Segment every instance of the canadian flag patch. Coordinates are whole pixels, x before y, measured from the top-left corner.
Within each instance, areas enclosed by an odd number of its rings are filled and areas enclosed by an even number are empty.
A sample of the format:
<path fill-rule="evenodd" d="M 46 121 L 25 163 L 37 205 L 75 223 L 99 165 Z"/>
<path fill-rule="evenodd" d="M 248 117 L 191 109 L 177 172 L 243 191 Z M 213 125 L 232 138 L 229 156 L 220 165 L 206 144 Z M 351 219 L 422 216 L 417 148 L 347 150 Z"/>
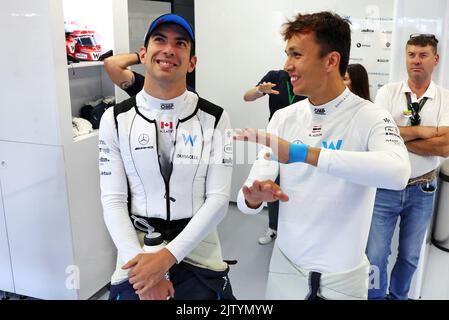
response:
<path fill-rule="evenodd" d="M 161 129 L 165 129 L 170 128 L 168 129 L 173 129 L 173 123 L 172 121 L 168 122 L 161 121 L 161 124 L 160 125 Z"/>

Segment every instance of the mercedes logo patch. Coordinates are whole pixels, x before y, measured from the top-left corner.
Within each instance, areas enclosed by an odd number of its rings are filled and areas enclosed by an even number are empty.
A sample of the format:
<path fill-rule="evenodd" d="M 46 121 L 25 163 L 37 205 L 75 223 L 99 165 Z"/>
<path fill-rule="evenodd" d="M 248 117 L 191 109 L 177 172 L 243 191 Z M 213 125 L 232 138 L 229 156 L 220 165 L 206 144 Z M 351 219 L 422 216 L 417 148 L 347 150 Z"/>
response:
<path fill-rule="evenodd" d="M 145 145 L 149 143 L 149 136 L 146 134 L 142 134 L 140 135 L 138 140 L 141 145 Z"/>

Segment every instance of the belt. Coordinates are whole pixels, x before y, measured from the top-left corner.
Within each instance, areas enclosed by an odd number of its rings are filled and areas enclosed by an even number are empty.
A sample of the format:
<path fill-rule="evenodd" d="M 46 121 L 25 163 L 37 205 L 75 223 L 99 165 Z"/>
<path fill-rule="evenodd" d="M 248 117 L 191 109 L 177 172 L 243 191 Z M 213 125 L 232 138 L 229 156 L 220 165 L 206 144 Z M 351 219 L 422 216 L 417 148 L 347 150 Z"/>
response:
<path fill-rule="evenodd" d="M 424 183 L 428 183 L 436 179 L 437 175 L 437 170 L 435 169 L 418 177 L 412 178 L 408 180 L 408 182 L 407 186 L 413 186 Z"/>

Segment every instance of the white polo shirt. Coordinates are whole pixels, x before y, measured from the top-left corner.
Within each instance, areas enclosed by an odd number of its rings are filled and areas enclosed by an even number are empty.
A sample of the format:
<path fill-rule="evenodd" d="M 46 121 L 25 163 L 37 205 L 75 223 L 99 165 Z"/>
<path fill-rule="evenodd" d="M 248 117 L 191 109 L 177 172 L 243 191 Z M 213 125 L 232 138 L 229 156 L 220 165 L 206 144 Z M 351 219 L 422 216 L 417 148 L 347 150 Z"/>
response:
<path fill-rule="evenodd" d="M 407 100 L 406 93 L 409 92 L 411 93 L 412 102 L 418 102 L 425 97 L 428 98 L 421 111 L 420 110 L 421 126 L 432 126 L 436 127 L 449 126 L 449 90 L 443 88 L 437 85 L 432 81 L 424 95 L 418 100 L 416 95 L 412 92 L 406 81 L 401 82 L 389 83 L 379 89 L 375 100 L 375 104 L 387 109 L 392 115 L 395 121 L 398 126 L 409 126 L 409 118 L 403 115 L 404 110 L 407 110 Z M 409 152 L 409 156 L 412 170 L 411 179 L 420 176 L 438 167 L 443 158 L 436 156 L 424 156 Z"/>

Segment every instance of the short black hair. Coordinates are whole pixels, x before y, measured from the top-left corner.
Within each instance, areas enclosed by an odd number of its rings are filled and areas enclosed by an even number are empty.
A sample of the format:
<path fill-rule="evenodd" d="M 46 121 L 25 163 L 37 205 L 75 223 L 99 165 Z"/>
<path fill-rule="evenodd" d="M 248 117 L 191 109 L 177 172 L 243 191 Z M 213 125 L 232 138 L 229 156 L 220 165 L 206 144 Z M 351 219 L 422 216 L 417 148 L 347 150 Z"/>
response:
<path fill-rule="evenodd" d="M 282 26 L 284 27 L 282 34 L 286 41 L 293 37 L 297 33 L 305 33 L 314 32 L 316 41 L 321 48 L 320 57 L 323 57 L 330 52 L 335 51 L 339 53 L 341 57 L 340 61 L 339 70 L 341 77 L 345 75 L 347 66 L 349 62 L 351 42 L 351 34 L 349 22 L 338 15 L 327 11 L 310 14 L 303 14 L 299 13 L 294 20 L 290 20 Z"/>

